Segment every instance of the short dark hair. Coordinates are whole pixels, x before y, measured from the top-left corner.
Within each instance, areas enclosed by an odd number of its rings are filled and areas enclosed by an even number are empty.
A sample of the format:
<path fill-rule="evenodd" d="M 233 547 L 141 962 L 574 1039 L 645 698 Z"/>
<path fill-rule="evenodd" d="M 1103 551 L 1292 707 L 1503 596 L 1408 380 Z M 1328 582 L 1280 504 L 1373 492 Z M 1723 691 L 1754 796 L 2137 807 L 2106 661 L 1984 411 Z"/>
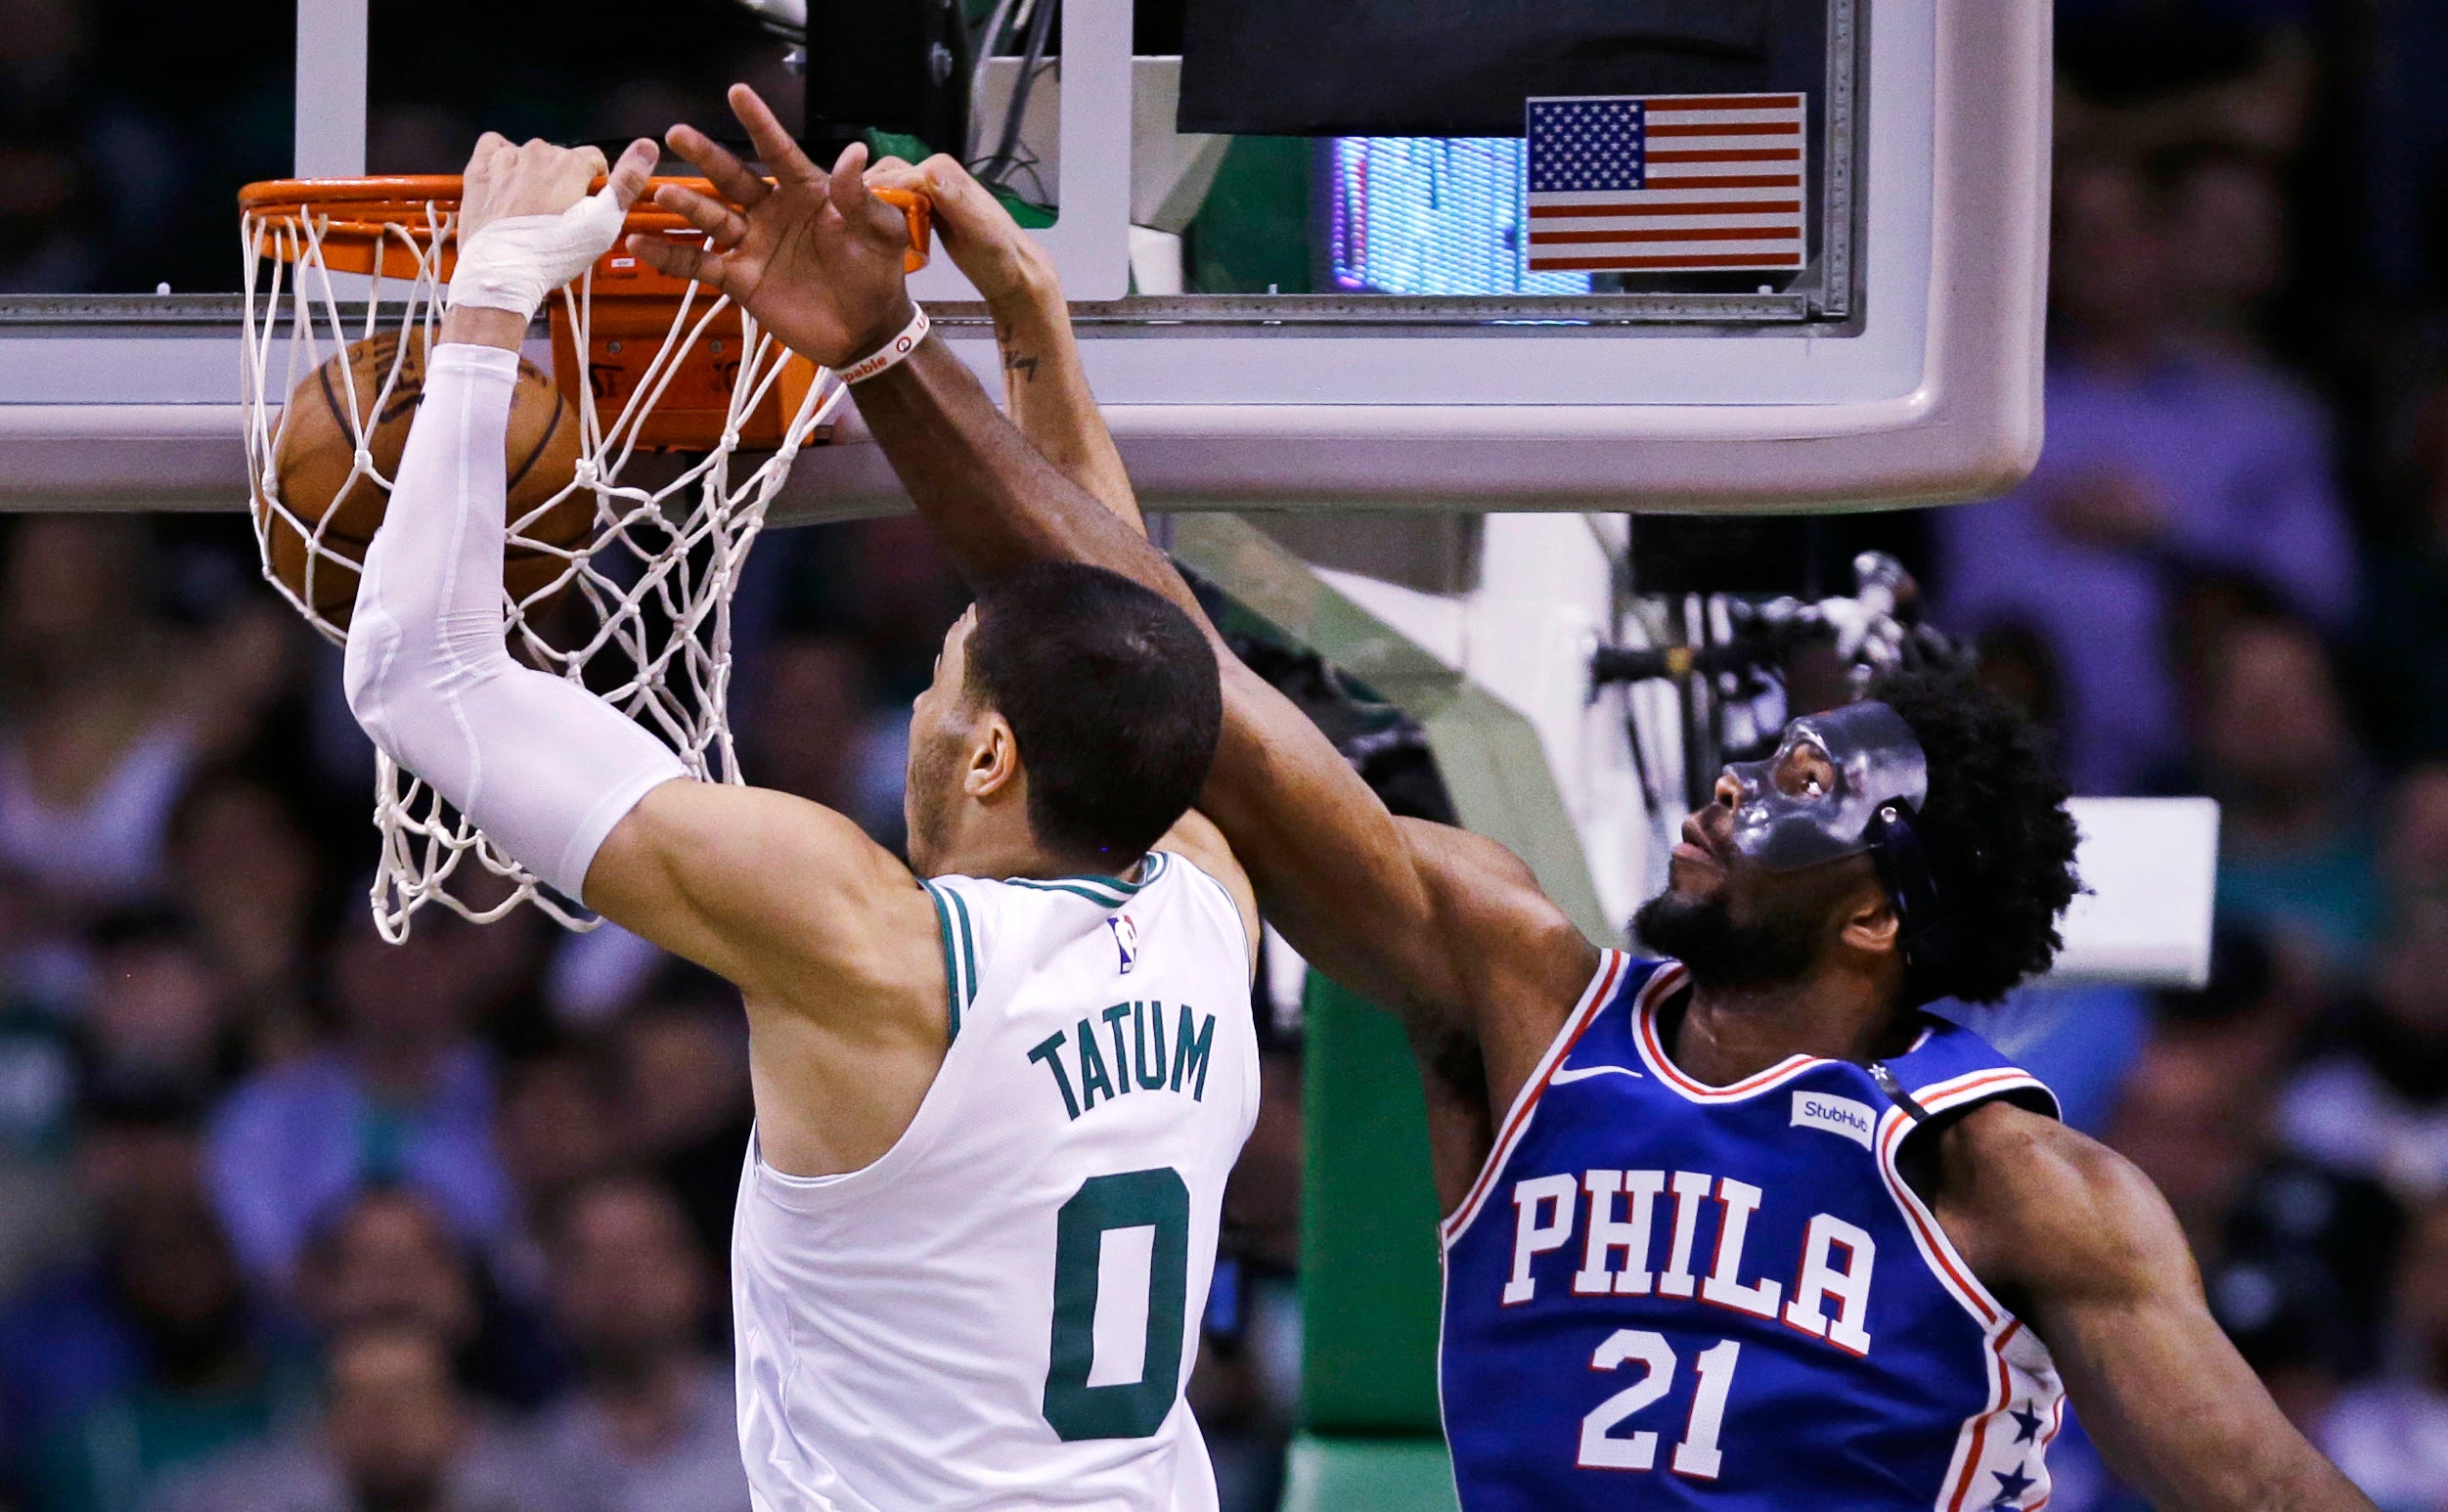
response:
<path fill-rule="evenodd" d="M 967 684 L 1009 723 L 1028 776 L 1030 823 L 1039 841 L 1057 854 L 1097 859 L 1118 870 L 1147 852 L 1192 805 L 1214 760 L 1223 716 L 1218 660 L 1204 633 L 1175 603 L 1118 573 L 1078 562 L 1032 565 L 982 596 L 967 650 Z"/>
<path fill-rule="evenodd" d="M 1936 992 L 1969 1002 L 1994 1002 L 2028 976 L 2047 970 L 2062 943 L 2058 919 L 2081 886 L 2074 868 L 2077 828 L 2065 804 L 2070 788 L 2048 760 L 2038 728 L 1961 671 L 1918 670 L 1888 673 L 1873 682 L 1864 696 L 1888 703 L 1909 724 L 1926 753 L 1929 792 L 1914 824 L 1946 921 L 1948 946 L 1944 974 L 1927 985 Z"/>

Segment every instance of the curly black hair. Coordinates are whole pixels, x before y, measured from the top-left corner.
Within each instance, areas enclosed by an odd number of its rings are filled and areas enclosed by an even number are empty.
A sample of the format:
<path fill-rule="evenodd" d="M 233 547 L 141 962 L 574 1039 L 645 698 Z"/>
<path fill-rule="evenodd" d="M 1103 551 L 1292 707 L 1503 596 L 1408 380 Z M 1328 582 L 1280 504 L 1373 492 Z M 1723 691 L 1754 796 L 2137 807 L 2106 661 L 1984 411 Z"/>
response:
<path fill-rule="evenodd" d="M 1943 976 L 1927 984 L 1935 991 L 1968 1002 L 1994 1002 L 2025 978 L 2047 969 L 2062 945 L 2058 918 L 2081 887 L 2074 866 L 2077 830 L 2065 803 L 2070 789 L 2049 762 L 2037 727 L 1961 671 L 1923 668 L 1887 673 L 1872 682 L 1863 696 L 1887 703 L 1911 727 L 1925 751 L 1930 789 L 1914 824 L 1947 921 L 1949 943 Z"/>

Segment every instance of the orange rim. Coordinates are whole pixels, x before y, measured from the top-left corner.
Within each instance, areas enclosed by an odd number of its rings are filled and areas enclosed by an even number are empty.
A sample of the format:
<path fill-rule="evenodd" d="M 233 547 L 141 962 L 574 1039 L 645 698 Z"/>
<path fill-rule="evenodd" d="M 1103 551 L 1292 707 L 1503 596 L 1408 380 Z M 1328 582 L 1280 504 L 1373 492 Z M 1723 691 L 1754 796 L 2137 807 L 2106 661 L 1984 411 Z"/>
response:
<path fill-rule="evenodd" d="M 430 212 L 457 208 L 464 189 L 462 175 L 400 175 L 355 178 L 272 180 L 246 185 L 238 196 L 245 216 L 293 224 L 311 215 L 320 225 L 325 249 L 354 249 L 369 253 L 386 242 L 399 253 L 399 237 L 422 243 L 431 235 Z M 694 235 L 687 220 L 652 203 L 653 190 L 670 184 L 712 196 L 714 187 L 703 177 L 656 176 L 626 215 L 626 229 L 639 234 Z M 931 223 L 931 202 L 919 194 L 890 189 L 876 191 L 878 198 L 901 208 L 909 224 L 912 245 L 904 260 L 911 272 L 925 264 Z"/>

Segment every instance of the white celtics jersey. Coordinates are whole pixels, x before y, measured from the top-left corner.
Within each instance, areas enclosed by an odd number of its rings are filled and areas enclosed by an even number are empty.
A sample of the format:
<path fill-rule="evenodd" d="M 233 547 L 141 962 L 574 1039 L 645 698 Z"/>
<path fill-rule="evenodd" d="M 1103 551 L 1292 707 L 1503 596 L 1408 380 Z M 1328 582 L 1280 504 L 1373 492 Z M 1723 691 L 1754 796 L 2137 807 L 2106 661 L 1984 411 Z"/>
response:
<path fill-rule="evenodd" d="M 1102 877 L 1002 882 L 953 876 L 930 881 L 946 950 L 955 1029 L 947 1057 L 908 1131 L 882 1158 L 853 1174 L 812 1179 L 782 1176 L 750 1149 L 734 1223 L 733 1263 L 741 1445 L 758 1512 L 899 1512 L 918 1508 L 1212 1510 L 1217 1498 L 1203 1439 L 1180 1394 L 1193 1364 L 1213 1266 L 1225 1179 L 1255 1120 L 1260 1087 L 1243 923 L 1224 886 L 1178 856 L 1155 853 L 1135 885 Z"/>

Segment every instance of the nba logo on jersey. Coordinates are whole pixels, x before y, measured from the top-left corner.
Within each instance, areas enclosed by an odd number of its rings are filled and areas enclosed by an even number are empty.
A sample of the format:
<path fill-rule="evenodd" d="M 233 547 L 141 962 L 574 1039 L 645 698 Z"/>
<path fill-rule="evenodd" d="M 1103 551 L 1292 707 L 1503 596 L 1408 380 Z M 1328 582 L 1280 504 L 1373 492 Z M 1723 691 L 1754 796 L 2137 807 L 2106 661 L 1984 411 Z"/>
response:
<path fill-rule="evenodd" d="M 1138 931 L 1133 919 L 1126 913 L 1111 915 L 1108 920 L 1118 948 L 1120 972 L 1127 974 L 1135 968 L 1138 955 Z"/>

